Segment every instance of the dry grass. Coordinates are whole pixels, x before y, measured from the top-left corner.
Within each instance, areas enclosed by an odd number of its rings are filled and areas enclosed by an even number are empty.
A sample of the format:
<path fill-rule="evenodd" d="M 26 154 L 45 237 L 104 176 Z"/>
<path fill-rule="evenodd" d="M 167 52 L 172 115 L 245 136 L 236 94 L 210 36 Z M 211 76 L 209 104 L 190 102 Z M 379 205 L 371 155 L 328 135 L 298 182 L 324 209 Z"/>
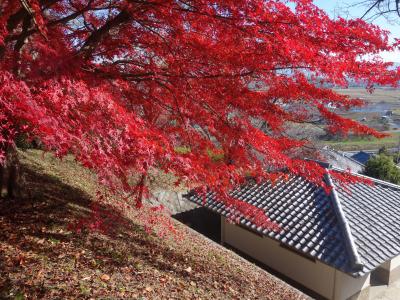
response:
<path fill-rule="evenodd" d="M 26 179 L 25 188 L 28 196 L 13 201 L 0 199 L 0 299 L 184 299 L 303 299 L 302 295 L 285 284 L 251 264 L 244 261 L 231 252 L 218 246 L 178 224 L 176 226 L 182 237 L 180 240 L 168 238 L 162 239 L 146 234 L 136 220 L 122 215 L 117 216 L 126 224 L 110 224 L 111 231 L 107 234 L 84 231 L 79 234 L 70 231 L 68 225 L 87 216 L 97 188 L 95 177 L 88 171 L 79 166 L 71 156 L 60 162 L 49 154 L 44 155 L 39 151 L 31 150 L 20 154 Z M 119 214 L 112 206 L 105 206 L 101 208 Z"/>

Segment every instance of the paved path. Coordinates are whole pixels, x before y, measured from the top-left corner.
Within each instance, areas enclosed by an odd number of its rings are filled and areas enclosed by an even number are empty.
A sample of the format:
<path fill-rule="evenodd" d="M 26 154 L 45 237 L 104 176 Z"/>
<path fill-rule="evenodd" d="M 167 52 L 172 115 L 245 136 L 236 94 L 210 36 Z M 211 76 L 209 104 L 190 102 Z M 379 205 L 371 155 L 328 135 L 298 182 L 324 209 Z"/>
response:
<path fill-rule="evenodd" d="M 389 287 L 385 286 L 371 286 L 370 291 L 370 299 L 373 300 L 399 300 L 400 298 L 400 280 L 398 280 L 390 286 Z"/>

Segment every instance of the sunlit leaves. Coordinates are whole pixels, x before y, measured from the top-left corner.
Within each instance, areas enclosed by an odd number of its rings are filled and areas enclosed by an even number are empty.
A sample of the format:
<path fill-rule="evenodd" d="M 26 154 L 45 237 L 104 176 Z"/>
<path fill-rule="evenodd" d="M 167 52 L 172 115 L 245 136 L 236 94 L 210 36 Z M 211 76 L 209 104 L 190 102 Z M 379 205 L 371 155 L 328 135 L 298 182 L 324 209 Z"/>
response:
<path fill-rule="evenodd" d="M 85 166 L 95 171 L 100 181 L 133 206 L 141 206 L 141 199 L 152 195 L 147 188 L 149 170 L 155 169 L 174 174 L 178 182 L 189 187 L 206 186 L 222 193 L 243 182 L 248 175 L 258 179 L 273 177 L 272 171 L 289 171 L 321 184 L 324 171 L 318 164 L 302 161 L 302 149 L 308 142 L 287 135 L 288 125 L 297 126 L 320 119 L 326 124 L 325 129 L 335 133 L 379 134 L 371 129 L 336 115 L 328 107 L 347 109 L 356 105 L 362 105 L 362 101 L 337 94 L 327 87 L 335 84 L 347 87 L 349 80 L 360 82 L 372 90 L 375 84 L 397 85 L 400 73 L 379 59 L 378 53 L 393 48 L 388 42 L 387 33 L 377 27 L 358 20 L 331 19 L 309 1 L 294 1 L 296 9 L 289 8 L 284 1 L 243 0 L 211 2 L 207 0 L 194 1 L 127 1 L 123 0 L 69 1 L 32 1 L 25 1 L 29 7 L 22 7 L 19 1 L 3 1 L 0 8 L 0 160 L 4 158 L 5 149 L 12 144 L 16 133 L 22 130 L 40 138 L 46 148 L 61 157 L 71 152 Z M 250 210 L 232 199 L 226 200 L 240 213 L 249 214 Z"/>

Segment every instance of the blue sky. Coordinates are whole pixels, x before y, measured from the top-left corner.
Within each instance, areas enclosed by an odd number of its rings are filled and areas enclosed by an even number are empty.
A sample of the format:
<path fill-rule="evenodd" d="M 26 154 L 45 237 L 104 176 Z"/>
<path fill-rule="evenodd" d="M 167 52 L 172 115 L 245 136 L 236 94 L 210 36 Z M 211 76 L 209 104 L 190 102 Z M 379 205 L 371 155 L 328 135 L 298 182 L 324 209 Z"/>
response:
<path fill-rule="evenodd" d="M 340 15 L 344 17 L 352 17 L 356 18 L 362 16 L 366 10 L 366 8 L 362 6 L 354 6 L 354 5 L 364 1 L 362 0 L 314 0 L 314 3 L 323 9 L 327 12 L 333 17 Z M 390 31 L 393 38 L 400 38 L 400 18 L 398 23 L 387 21 L 383 16 L 373 21 L 373 23 L 378 25 L 382 28 Z M 392 53 L 382 53 L 383 58 L 388 61 L 400 62 L 400 50 Z M 348 14 L 345 12 L 348 11 Z"/>

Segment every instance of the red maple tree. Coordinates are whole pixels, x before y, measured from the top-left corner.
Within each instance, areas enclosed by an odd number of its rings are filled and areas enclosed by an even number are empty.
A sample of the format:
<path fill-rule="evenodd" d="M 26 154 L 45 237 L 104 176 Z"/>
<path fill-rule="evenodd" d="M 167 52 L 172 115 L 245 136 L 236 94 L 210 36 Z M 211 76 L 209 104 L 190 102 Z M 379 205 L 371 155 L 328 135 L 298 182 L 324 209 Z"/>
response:
<path fill-rule="evenodd" d="M 95 171 L 100 181 L 113 191 L 124 194 L 129 204 L 139 206 L 148 192 L 146 186 L 148 172 L 155 169 L 174 174 L 180 183 L 192 186 L 206 186 L 224 195 L 248 176 L 263 179 L 279 176 L 270 171 L 285 169 L 321 184 L 325 170 L 315 163 L 303 160 L 302 150 L 308 142 L 289 135 L 288 128 L 312 122 L 318 116 L 324 120 L 326 130 L 331 132 L 382 135 L 372 129 L 338 115 L 327 108 L 331 105 L 343 109 L 363 105 L 362 101 L 338 94 L 327 86 L 332 85 L 347 86 L 349 81 L 356 81 L 371 89 L 376 85 L 396 85 L 400 74 L 380 59 L 379 52 L 393 50 L 388 40 L 388 33 L 361 20 L 332 19 L 309 0 L 277 1 L 251 0 L 151 0 L 3 0 L 0 5 L 0 160 L 5 160 L 7 150 L 13 147 L 16 134 L 23 132 L 40 139 L 44 146 L 59 157 L 71 153 L 85 166 Z M 227 197 L 220 198 L 234 209 L 266 226 L 269 220 L 241 202 Z"/>

